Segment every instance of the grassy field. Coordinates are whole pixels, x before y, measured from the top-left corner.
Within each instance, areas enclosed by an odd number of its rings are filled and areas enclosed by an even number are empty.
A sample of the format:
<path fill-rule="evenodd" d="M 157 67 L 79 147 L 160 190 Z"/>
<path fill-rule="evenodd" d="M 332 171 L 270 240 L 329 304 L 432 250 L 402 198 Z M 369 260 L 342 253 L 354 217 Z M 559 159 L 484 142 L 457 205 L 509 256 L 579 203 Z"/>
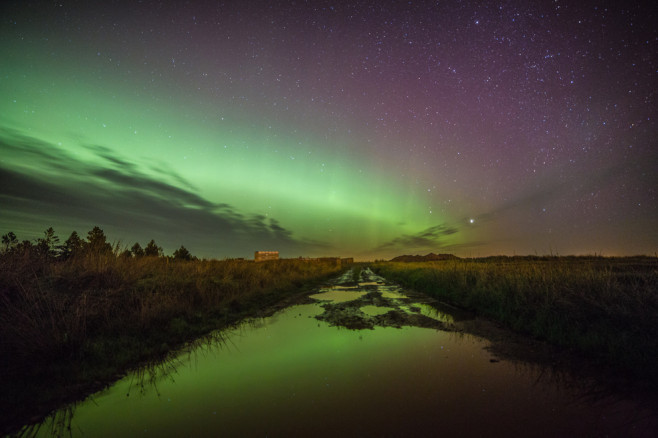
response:
<path fill-rule="evenodd" d="M 494 319 L 519 332 L 526 333 L 554 344 L 575 349 L 658 386 L 658 259 L 646 257 L 624 258 L 578 257 L 495 257 L 493 258 L 457 260 L 417 263 L 377 263 L 371 268 L 384 277 L 453 305 L 474 311 L 480 315 Z"/>
<path fill-rule="evenodd" d="M 0 253 L 0 400 L 0 426 L 25 413 L 20 410 L 27 407 L 38 412 L 102 385 L 137 364 L 164 358 L 174 348 L 216 329 L 228 326 L 247 316 L 256 316 L 260 310 L 340 271 L 340 265 L 315 261 L 282 260 L 259 263 L 241 260 L 175 260 L 171 257 L 133 257 L 120 255 L 120 251 L 83 251 L 70 258 L 54 257 L 29 245 L 24 248 L 17 247 Z"/>

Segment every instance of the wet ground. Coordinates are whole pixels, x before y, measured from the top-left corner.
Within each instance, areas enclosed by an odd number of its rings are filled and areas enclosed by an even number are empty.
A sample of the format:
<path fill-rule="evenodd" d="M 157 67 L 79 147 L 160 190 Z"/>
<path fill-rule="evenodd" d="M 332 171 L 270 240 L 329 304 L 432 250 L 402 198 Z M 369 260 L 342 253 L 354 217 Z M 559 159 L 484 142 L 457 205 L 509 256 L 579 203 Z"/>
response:
<path fill-rule="evenodd" d="M 217 332 L 207 339 L 189 345 L 172 361 L 129 374 L 109 388 L 89 397 L 85 402 L 63 409 L 43 424 L 23 431 L 26 435 L 121 436 L 427 436 L 445 435 L 468 436 L 599 437 L 658 437 L 658 420 L 654 404 L 628 393 L 612 390 L 596 379 L 572 373 L 563 363 L 562 353 L 543 344 L 516 336 L 488 322 L 392 284 L 365 268 L 356 282 L 351 271 L 308 295 L 269 310 L 263 318 L 254 319 L 231 331 Z"/>
<path fill-rule="evenodd" d="M 404 292 L 402 288 L 394 284 L 387 284 L 385 280 L 367 269 L 360 272 L 359 282 L 353 282 L 349 280 L 350 271 L 343 277 L 339 279 L 336 285 L 323 288 L 316 294 L 310 295 L 312 299 L 320 301 L 324 312 L 315 318 L 333 325 L 357 330 L 362 329 L 373 329 L 377 327 L 417 327 L 448 330 L 452 329 L 454 318 L 438 310 L 441 304 L 422 294 L 414 294 L 408 291 Z"/>

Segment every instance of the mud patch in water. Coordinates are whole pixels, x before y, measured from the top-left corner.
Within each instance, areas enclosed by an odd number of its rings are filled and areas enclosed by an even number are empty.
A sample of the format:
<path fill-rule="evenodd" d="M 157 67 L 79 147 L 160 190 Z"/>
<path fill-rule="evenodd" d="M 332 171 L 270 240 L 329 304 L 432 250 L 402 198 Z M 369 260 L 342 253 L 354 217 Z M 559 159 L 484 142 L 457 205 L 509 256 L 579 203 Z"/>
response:
<path fill-rule="evenodd" d="M 450 321 L 446 318 L 441 318 L 432 313 L 432 307 L 418 301 L 417 297 L 411 298 L 400 292 L 399 287 L 388 285 L 369 270 L 365 271 L 369 281 L 359 283 L 359 290 L 350 292 L 333 290 L 320 294 L 310 295 L 317 300 L 332 300 L 319 305 L 325 310 L 322 314 L 315 316 L 318 320 L 324 321 L 333 326 L 339 326 L 354 330 L 371 329 L 378 327 L 418 327 L 448 330 Z"/>

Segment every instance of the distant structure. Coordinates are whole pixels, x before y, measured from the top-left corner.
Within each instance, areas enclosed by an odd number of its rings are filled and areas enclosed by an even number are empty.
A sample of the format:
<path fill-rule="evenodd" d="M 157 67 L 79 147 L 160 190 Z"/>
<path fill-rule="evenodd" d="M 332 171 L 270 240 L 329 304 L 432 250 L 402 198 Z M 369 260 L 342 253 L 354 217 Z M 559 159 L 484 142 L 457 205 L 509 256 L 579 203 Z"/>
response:
<path fill-rule="evenodd" d="M 455 260 L 459 258 L 451 254 L 438 254 L 430 253 L 424 256 L 418 255 L 404 255 L 396 257 L 389 261 L 396 262 L 421 262 L 432 261 Z"/>
<path fill-rule="evenodd" d="M 278 260 L 279 258 L 279 252 L 277 251 L 255 251 L 255 255 L 254 258 L 255 262 L 259 262 L 271 260 Z"/>

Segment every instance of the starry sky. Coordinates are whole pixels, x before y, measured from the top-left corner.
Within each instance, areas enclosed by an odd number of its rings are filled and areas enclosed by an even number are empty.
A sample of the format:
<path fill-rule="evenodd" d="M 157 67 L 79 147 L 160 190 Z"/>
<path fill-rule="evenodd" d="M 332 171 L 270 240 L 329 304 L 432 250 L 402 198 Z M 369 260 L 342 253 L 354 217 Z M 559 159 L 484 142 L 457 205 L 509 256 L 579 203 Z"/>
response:
<path fill-rule="evenodd" d="M 98 224 L 112 240 L 129 246 L 155 239 L 169 254 L 182 244 L 199 257 L 253 257 L 254 250 L 279 250 L 282 257 L 339 256 L 369 260 L 405 254 L 452 253 L 461 256 L 548 254 L 654 255 L 658 249 L 656 90 L 658 74 L 658 23 L 649 2 L 535 1 L 269 1 L 210 2 L 92 1 L 12 1 L 0 6 L 0 233 L 14 231 L 21 240 L 37 238 L 51 225 L 63 241 L 73 229 L 82 235 Z"/>

